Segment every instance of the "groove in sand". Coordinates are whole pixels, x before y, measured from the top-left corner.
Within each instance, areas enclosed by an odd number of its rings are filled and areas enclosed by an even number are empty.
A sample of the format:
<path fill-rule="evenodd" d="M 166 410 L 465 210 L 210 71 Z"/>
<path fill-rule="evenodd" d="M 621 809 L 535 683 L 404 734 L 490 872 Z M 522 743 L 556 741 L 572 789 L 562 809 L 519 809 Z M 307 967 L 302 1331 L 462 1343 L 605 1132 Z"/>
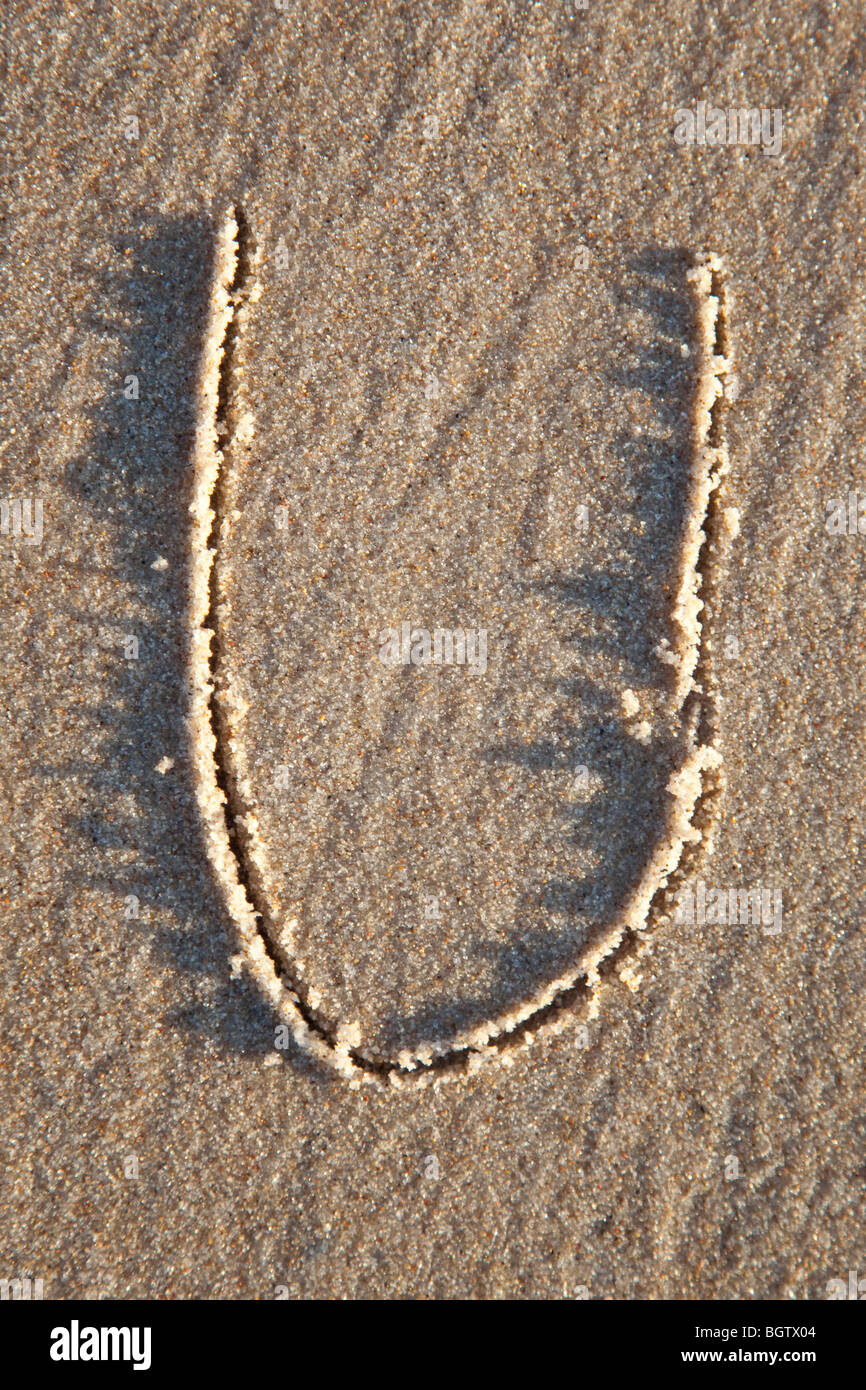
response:
<path fill-rule="evenodd" d="M 636 990 L 640 958 L 655 929 L 668 918 L 679 885 L 696 871 L 700 857 L 712 850 L 724 780 L 718 748 L 718 694 L 709 660 L 710 640 L 701 619 L 720 551 L 737 526 L 737 510 L 720 506 L 720 489 L 729 466 L 725 435 L 723 379 L 731 370 L 725 267 L 713 253 L 699 257 L 689 275 L 697 310 L 697 379 L 686 517 L 672 617 L 675 639 L 663 656 L 675 669 L 670 706 L 683 756 L 668 785 L 670 799 L 662 842 L 649 859 L 638 886 L 612 926 L 583 952 L 571 970 L 514 1008 L 474 1028 L 389 1059 L 366 1051 L 356 1027 L 330 1026 L 317 1015 L 300 963 L 289 954 L 290 928 L 270 921 L 265 892 L 267 852 L 251 810 L 252 790 L 245 765 L 230 733 L 244 712 L 243 701 L 222 671 L 219 631 L 220 593 L 215 557 L 226 526 L 220 507 L 221 435 L 238 445 L 253 437 L 250 417 L 236 418 L 231 404 L 235 349 L 248 307 L 262 293 L 254 278 L 255 258 L 242 212 L 231 210 L 217 238 L 211 303 L 202 360 L 191 511 L 190 690 L 188 725 L 195 779 L 209 853 L 240 937 L 242 960 L 302 1049 L 329 1065 L 354 1087 L 367 1083 L 400 1087 L 436 1084 L 447 1077 L 472 1074 L 490 1061 L 509 1066 L 517 1050 L 598 1015 L 605 991 L 621 981 Z"/>

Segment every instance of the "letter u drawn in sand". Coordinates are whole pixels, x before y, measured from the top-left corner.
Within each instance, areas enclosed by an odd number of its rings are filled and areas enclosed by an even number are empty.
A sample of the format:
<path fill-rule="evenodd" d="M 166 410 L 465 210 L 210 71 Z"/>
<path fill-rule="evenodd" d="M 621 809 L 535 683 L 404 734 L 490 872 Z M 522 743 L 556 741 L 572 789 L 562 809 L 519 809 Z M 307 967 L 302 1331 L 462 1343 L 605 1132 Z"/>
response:
<path fill-rule="evenodd" d="M 688 275 L 695 302 L 696 380 L 684 525 L 671 618 L 673 638 L 663 656 L 672 668 L 670 716 L 677 733 L 677 764 L 668 784 L 664 826 L 637 884 L 613 922 L 584 949 L 568 971 L 510 1009 L 472 1028 L 385 1059 L 366 1047 L 358 1026 L 328 1024 L 317 1011 L 315 991 L 305 986 L 302 969 L 286 948 L 284 930 L 270 918 L 264 887 L 267 855 L 252 808 L 250 782 L 237 758 L 232 736 L 244 715 L 243 702 L 221 672 L 220 606 L 213 561 L 225 529 L 220 509 L 221 438 L 228 430 L 225 414 L 234 345 L 260 290 L 241 212 L 229 212 L 217 238 L 212 295 L 202 361 L 191 514 L 191 589 L 188 729 L 208 851 L 239 936 L 240 958 L 300 1047 L 335 1070 L 351 1085 L 422 1086 L 472 1074 L 488 1064 L 510 1066 L 518 1050 L 598 1016 L 606 990 L 639 985 L 641 956 L 655 931 L 671 919 L 678 889 L 711 850 L 725 780 L 718 745 L 718 700 L 705 612 L 712 599 L 719 559 L 737 526 L 737 509 L 721 505 L 722 484 L 729 467 L 725 430 L 726 380 L 732 369 L 725 267 L 715 254 L 699 255 Z M 232 439 L 251 436 L 253 422 L 245 418 L 231 420 Z"/>

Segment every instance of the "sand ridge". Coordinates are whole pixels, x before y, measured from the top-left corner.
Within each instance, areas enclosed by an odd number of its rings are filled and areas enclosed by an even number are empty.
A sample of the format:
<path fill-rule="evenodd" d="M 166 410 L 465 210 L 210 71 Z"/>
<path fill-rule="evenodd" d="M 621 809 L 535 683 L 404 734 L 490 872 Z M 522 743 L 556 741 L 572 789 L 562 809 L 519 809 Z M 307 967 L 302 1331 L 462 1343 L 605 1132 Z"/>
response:
<path fill-rule="evenodd" d="M 720 487 L 730 468 L 724 427 L 725 383 L 732 370 L 725 269 L 718 254 L 700 254 L 688 276 L 697 303 L 696 385 L 686 515 L 673 612 L 675 640 L 660 647 L 659 657 L 675 668 L 670 708 L 681 745 L 681 763 L 668 782 L 669 804 L 663 837 L 648 860 L 640 882 L 614 923 L 580 955 L 573 968 L 514 1007 L 473 1028 L 385 1059 L 365 1049 L 358 1025 L 328 1026 L 317 1013 L 316 992 L 305 988 L 303 963 L 293 956 L 292 921 L 272 924 L 263 896 L 268 854 L 251 807 L 252 788 L 232 731 L 244 714 L 243 701 L 218 671 L 218 627 L 221 595 L 214 581 L 214 561 L 223 525 L 214 501 L 220 472 L 232 443 L 250 443 L 254 430 L 249 416 L 222 422 L 229 390 L 223 375 L 234 370 L 228 346 L 242 329 L 243 317 L 263 291 L 254 277 L 255 256 L 238 248 L 242 212 L 230 209 L 216 241 L 210 317 L 202 357 L 199 419 L 194 453 L 195 491 L 191 511 L 190 705 L 188 721 L 198 793 L 210 857 L 238 931 L 241 960 L 299 1046 L 327 1064 L 352 1084 L 434 1084 L 446 1077 L 473 1074 L 487 1062 L 510 1065 L 514 1051 L 598 1015 L 604 981 L 614 975 L 635 990 L 640 982 L 636 964 L 650 930 L 666 918 L 676 883 L 695 868 L 695 845 L 710 853 L 723 782 L 722 757 L 716 744 L 715 691 L 701 619 L 705 576 L 736 527 L 736 510 L 719 511 Z M 225 451 L 218 446 L 221 432 L 231 437 Z"/>

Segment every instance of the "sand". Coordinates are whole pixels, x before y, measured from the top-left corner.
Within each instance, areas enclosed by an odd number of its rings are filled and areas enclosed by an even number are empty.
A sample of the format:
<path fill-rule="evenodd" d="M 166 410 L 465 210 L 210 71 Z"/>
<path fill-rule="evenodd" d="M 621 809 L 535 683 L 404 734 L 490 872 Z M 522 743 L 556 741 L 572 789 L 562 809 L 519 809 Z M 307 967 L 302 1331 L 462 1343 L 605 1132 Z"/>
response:
<path fill-rule="evenodd" d="M 857 8 L 570 5 L 305 7 L 216 5 L 202 11 L 11 6 L 2 21 L 16 65 L 7 87 L 1 500 L 41 504 L 41 535 L 0 534 L 4 627 L 3 977 L 5 981 L 1 1275 L 41 1278 L 50 1298 L 817 1298 L 864 1259 L 862 1099 L 862 594 L 866 541 L 856 525 L 863 482 L 862 109 L 864 44 Z M 700 102 L 781 112 L 781 143 L 679 144 L 674 133 Z M 471 633 L 470 659 L 434 662 L 418 633 Z M 741 913 L 746 889 L 764 889 L 771 913 Z"/>

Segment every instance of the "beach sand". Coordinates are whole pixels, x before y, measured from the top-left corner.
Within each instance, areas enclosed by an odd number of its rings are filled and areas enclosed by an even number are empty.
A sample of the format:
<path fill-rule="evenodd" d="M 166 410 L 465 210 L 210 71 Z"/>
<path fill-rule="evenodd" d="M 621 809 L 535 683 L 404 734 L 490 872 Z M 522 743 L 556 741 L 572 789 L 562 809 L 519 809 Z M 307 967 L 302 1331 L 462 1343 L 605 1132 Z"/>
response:
<path fill-rule="evenodd" d="M 859 7 L 639 4 L 303 6 L 284 2 L 191 10 L 10 5 L 2 22 L 16 68 L 7 86 L 1 499 L 41 504 L 41 536 L 0 535 L 3 630 L 2 978 L 5 984 L 1 1276 L 42 1278 L 50 1298 L 816 1298 L 863 1263 L 862 603 L 866 542 L 856 525 L 864 479 L 863 38 Z M 726 458 L 701 563 L 699 690 L 678 699 L 676 613 L 700 432 L 703 292 L 692 272 L 707 251 L 724 265 Z M 676 882 L 699 891 L 765 889 L 779 909 L 764 922 L 654 910 L 587 983 L 582 975 L 672 836 L 672 777 L 704 736 L 723 761 Z M 781 144 L 683 144 L 674 130 L 702 102 L 781 114 Z M 402 629 L 472 633 L 474 661 L 433 664 L 380 658 Z M 535 1021 L 527 1005 L 558 979 L 578 984 Z M 293 991 L 311 1034 L 281 1035 Z M 240 223 L 238 274 L 225 258 L 229 217 Z"/>

